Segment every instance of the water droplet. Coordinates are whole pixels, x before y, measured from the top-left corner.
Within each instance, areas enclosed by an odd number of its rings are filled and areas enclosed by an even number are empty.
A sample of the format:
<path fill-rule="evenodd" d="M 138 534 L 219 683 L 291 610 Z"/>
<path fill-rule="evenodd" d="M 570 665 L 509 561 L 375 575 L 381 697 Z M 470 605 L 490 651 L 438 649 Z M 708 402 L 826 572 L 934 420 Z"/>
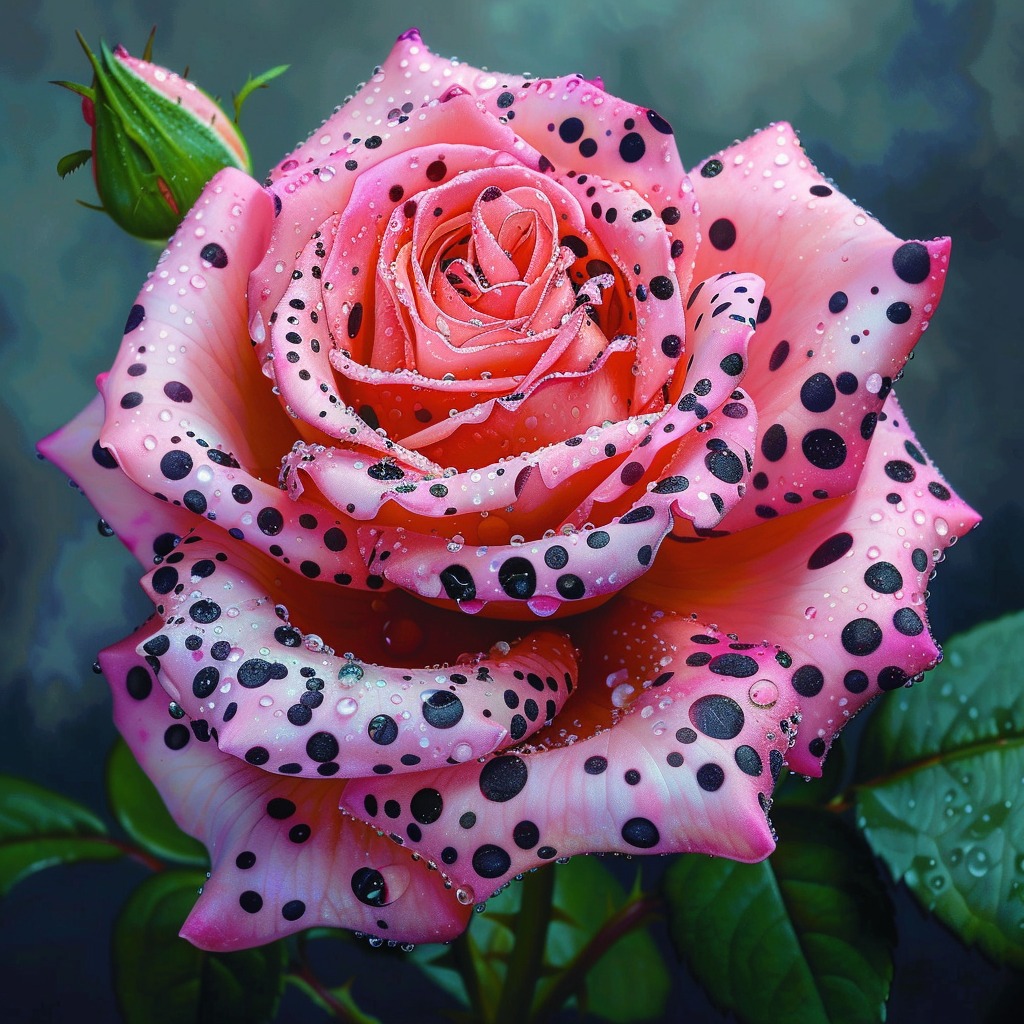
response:
<path fill-rule="evenodd" d="M 748 694 L 750 702 L 756 706 L 764 708 L 769 708 L 775 705 L 779 697 L 779 692 L 775 683 L 768 679 L 760 679 L 751 684 Z"/>
<path fill-rule="evenodd" d="M 977 846 L 969 851 L 965 858 L 968 871 L 973 876 L 979 878 L 983 877 L 989 869 L 990 865 L 990 859 L 988 854 L 984 848 Z"/>
<path fill-rule="evenodd" d="M 345 716 L 351 715 L 357 711 L 359 705 L 355 699 L 350 697 L 345 697 L 338 701 L 336 708 L 338 714 Z"/>

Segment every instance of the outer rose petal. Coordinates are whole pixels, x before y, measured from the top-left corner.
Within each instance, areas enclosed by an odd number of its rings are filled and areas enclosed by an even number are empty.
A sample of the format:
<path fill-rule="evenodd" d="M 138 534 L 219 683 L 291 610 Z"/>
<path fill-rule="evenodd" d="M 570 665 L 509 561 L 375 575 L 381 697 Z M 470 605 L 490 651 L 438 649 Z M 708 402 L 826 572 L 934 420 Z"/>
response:
<path fill-rule="evenodd" d="M 265 250 L 272 213 L 268 197 L 250 178 L 232 169 L 216 174 L 182 224 L 132 310 L 118 357 L 103 386 L 107 413 L 100 443 L 110 450 L 129 478 L 149 491 L 212 519 L 263 550 L 276 550 L 285 562 L 299 568 L 309 547 L 309 531 L 301 527 L 301 517 L 323 515 L 323 508 L 292 500 L 266 480 L 276 479 L 281 452 L 291 446 L 292 434 L 252 356 L 246 328 L 245 288 L 250 269 Z M 323 543 L 316 562 L 325 577 L 367 586 L 362 566 L 352 549 Z M 338 530 L 339 521 L 324 525 L 327 530 Z"/>
<path fill-rule="evenodd" d="M 197 737 L 213 736 L 221 750 L 275 773 L 314 778 L 400 773 L 476 758 L 533 733 L 558 714 L 576 682 L 576 652 L 565 634 L 536 630 L 517 643 L 495 645 L 488 655 L 464 656 L 443 667 L 390 667 L 337 656 L 318 639 L 307 641 L 275 599 L 283 598 L 279 580 L 266 579 L 267 560 L 232 543 L 220 544 L 192 536 L 143 582 L 165 622 L 153 624 L 139 650 L 160 667 L 160 684 L 186 714 Z"/>
<path fill-rule="evenodd" d="M 99 437 L 104 417 L 102 396 L 97 395 L 74 419 L 38 443 L 39 451 L 62 470 L 80 487 L 94 507 L 138 561 L 146 567 L 152 565 L 154 557 L 167 555 L 181 536 L 190 530 L 195 521 L 192 513 L 159 500 L 135 484 L 122 473 L 112 455 L 99 445 Z"/>
<path fill-rule="evenodd" d="M 756 501 L 745 503 L 726 523 L 732 530 L 793 511 L 797 504 L 845 494 L 855 486 L 877 415 L 894 380 L 939 302 L 946 275 L 950 240 L 904 243 L 831 187 L 808 161 L 790 126 L 778 123 L 706 161 L 694 175 L 704 237 L 697 259 L 697 278 L 725 269 L 750 270 L 765 279 L 765 296 L 746 383 L 761 416 L 761 435 L 755 468 Z"/>
<path fill-rule="evenodd" d="M 905 685 L 910 677 L 935 665 L 940 651 L 927 629 L 924 604 L 929 574 L 945 548 L 977 524 L 980 517 L 956 496 L 919 447 L 894 396 L 889 397 L 879 422 L 855 493 L 730 536 L 690 545 L 666 545 L 650 573 L 633 587 L 630 594 L 681 612 L 691 612 L 748 641 L 768 638 L 784 647 L 792 659 L 787 687 L 798 699 L 803 716 L 800 740 L 789 757 L 795 771 L 818 776 L 827 747 L 848 719 L 881 692 Z"/>
<path fill-rule="evenodd" d="M 767 856 L 774 847 L 774 834 L 766 815 L 776 777 L 796 727 L 795 695 L 789 692 L 774 648 L 746 645 L 713 658 L 693 621 L 626 602 L 620 616 L 638 627 L 633 638 L 662 657 L 666 669 L 653 676 L 633 676 L 646 687 L 613 728 L 555 749 L 521 750 L 443 771 L 426 772 L 384 785 L 371 779 L 353 781 L 342 794 L 342 807 L 379 827 L 408 835 L 423 854 L 441 863 L 458 883 L 481 898 L 510 877 L 553 858 L 586 852 L 705 852 L 750 862 Z M 385 819 L 381 814 L 385 799 L 394 802 Z M 647 650 L 633 659 L 634 665 L 650 657 Z"/>
<path fill-rule="evenodd" d="M 211 853 L 211 873 L 181 935 L 200 948 L 222 951 L 258 946 L 312 925 L 342 927 L 412 942 L 449 940 L 464 929 L 469 912 L 441 876 L 379 835 L 336 811 L 344 782 L 312 782 L 275 777 L 223 753 L 168 714 L 166 698 L 135 646 L 150 632 L 146 625 L 134 635 L 100 653 L 100 662 L 113 690 L 115 722 L 180 826 L 205 844 Z"/>

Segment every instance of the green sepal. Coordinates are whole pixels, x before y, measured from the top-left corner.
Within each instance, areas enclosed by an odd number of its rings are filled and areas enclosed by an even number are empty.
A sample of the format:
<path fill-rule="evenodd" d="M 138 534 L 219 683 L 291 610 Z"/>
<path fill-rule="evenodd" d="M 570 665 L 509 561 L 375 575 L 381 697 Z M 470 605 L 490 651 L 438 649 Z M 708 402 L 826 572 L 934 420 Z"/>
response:
<path fill-rule="evenodd" d="M 239 123 L 242 107 L 251 94 L 258 89 L 267 88 L 271 82 L 282 75 L 289 69 L 290 65 L 285 64 L 276 66 L 256 76 L 249 76 L 245 84 L 233 98 L 234 116 L 235 125 Z"/>
<path fill-rule="evenodd" d="M 91 150 L 83 149 L 67 154 L 58 161 L 57 168 L 57 173 L 62 179 L 77 170 L 91 159 L 92 155 Z"/>

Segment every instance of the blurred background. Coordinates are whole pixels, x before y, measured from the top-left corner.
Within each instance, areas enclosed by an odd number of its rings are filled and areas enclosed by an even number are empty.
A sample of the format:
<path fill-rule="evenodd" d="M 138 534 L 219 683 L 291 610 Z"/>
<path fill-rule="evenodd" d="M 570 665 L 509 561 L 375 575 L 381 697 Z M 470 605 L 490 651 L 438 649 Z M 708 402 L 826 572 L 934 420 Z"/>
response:
<path fill-rule="evenodd" d="M 1021 286 L 1024 221 L 1024 7 L 1013 0 L 780 0 L 770 3 L 590 0 L 586 7 L 547 0 L 452 0 L 436 5 L 388 0 L 296 6 L 265 0 L 230 7 L 203 0 L 45 0 L 9 5 L 0 37 L 0 174 L 6 184 L 0 262 L 0 459 L 4 493 L 0 532 L 0 620 L 4 637 L 0 771 L 22 775 L 100 809 L 104 759 L 114 738 L 105 683 L 90 669 L 97 650 L 121 637 L 148 614 L 135 567 L 116 540 L 100 537 L 94 512 L 58 471 L 35 458 L 33 442 L 62 424 L 94 395 L 94 376 L 109 367 L 134 295 L 158 254 L 74 200 L 96 201 L 87 167 L 61 183 L 53 169 L 62 154 L 90 144 L 76 97 L 47 84 L 50 79 L 92 80 L 73 30 L 141 52 L 151 27 L 157 25 L 155 59 L 228 101 L 250 74 L 290 62 L 287 75 L 251 98 L 241 119 L 258 176 L 313 130 L 383 60 L 396 34 L 416 24 L 433 51 L 513 73 L 602 75 L 608 91 L 654 108 L 672 121 L 686 167 L 773 120 L 791 120 L 818 167 L 897 235 L 910 239 L 949 233 L 955 242 L 945 298 L 897 390 L 920 440 L 959 492 L 987 518 L 941 565 L 928 609 L 938 640 L 1024 605 L 1024 516 L 1021 319 L 1011 300 Z M 108 967 L 111 922 L 144 869 L 118 861 L 42 871 L 17 887 L 0 908 L 0 1013 L 9 1021 L 117 1020 Z M 901 1023 L 942 1019 L 1001 1020 L 1004 1007 L 1021 1004 L 1020 980 L 964 949 L 899 891 L 900 941 L 889 1019 Z M 388 955 L 355 945 L 335 979 L 357 976 L 355 994 L 380 992 L 396 963 Z M 670 1019 L 713 1022 L 721 1019 L 678 966 Z M 416 1018 L 428 1019 L 443 997 L 418 993 Z M 324 1019 L 310 1004 L 295 1003 L 287 1019 Z"/>

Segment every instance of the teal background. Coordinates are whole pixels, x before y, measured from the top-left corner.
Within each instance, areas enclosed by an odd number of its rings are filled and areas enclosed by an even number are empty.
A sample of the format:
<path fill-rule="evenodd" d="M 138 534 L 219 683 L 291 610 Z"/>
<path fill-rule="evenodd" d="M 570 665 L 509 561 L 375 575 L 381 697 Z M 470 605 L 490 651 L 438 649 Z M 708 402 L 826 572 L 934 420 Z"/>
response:
<path fill-rule="evenodd" d="M 93 377 L 110 365 L 128 308 L 158 251 L 125 237 L 109 220 L 74 203 L 94 200 L 88 168 L 61 183 L 53 170 L 61 154 L 89 145 L 76 98 L 47 84 L 51 78 L 90 79 L 72 30 L 140 52 L 151 26 L 157 24 L 156 59 L 225 98 L 252 74 L 282 62 L 294 65 L 285 77 L 251 99 L 242 119 L 258 174 L 310 133 L 385 56 L 396 34 L 415 23 L 432 49 L 474 64 L 519 73 L 601 75 L 609 91 L 656 109 L 673 123 L 686 166 L 776 119 L 794 122 L 813 161 L 844 190 L 905 239 L 950 234 L 955 242 L 945 299 L 897 390 L 921 441 L 960 492 L 986 515 L 985 524 L 951 553 L 932 588 L 931 621 L 938 638 L 1024 604 L 1022 548 L 1021 297 L 1024 158 L 1024 6 L 1009 0 L 848 0 L 760 3 L 593 0 L 585 6 L 544 0 L 292 4 L 252 0 L 243 6 L 187 1 L 48 2 L 10 5 L 0 30 L 0 169 L 4 206 L 0 252 L 0 501 L 0 618 L 4 638 L 0 770 L 20 774 L 100 807 L 103 761 L 113 737 L 105 684 L 89 670 L 97 649 L 121 637 L 149 612 L 136 585 L 138 570 L 115 540 L 98 536 L 95 514 L 57 471 L 35 459 L 33 442 L 74 414 L 94 394 Z M 0 908 L 0 1016 L 15 1021 L 115 1020 L 107 952 L 112 917 L 143 869 L 116 863 L 44 871 L 18 887 Z M 952 1018 L 995 1021 L 1020 991 L 1019 981 L 962 948 L 900 893 L 901 939 L 890 1017 L 898 1023 Z M 354 974 L 370 1008 L 387 1005 L 399 965 L 387 954 L 359 948 L 336 970 L 338 980 Z M 721 1020 L 680 969 L 671 1019 Z M 417 994 L 417 1014 L 429 1020 L 431 995 Z M 305 1003 L 295 1002 L 287 1019 L 304 1020 Z"/>

